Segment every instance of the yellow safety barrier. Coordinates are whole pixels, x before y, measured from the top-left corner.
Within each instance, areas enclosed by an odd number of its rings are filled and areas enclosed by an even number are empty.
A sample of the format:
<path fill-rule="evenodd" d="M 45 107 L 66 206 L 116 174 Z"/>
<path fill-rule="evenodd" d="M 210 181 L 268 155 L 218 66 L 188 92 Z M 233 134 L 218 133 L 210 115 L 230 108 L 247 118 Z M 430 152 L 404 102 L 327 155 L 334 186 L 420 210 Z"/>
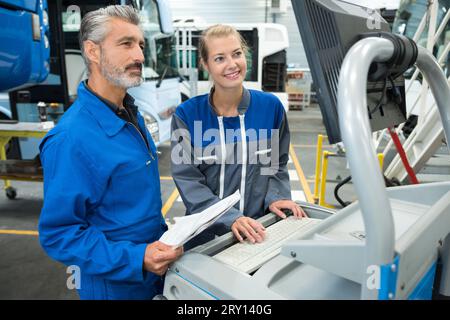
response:
<path fill-rule="evenodd" d="M 318 197 L 318 205 L 330 208 L 334 208 L 334 206 L 325 202 L 326 181 L 327 177 L 328 163 L 328 158 L 331 156 L 336 156 L 336 154 L 328 151 L 323 151 L 321 158 L 322 168 L 321 167 L 320 178 L 320 193 Z M 383 171 L 384 155 L 380 152 L 377 156 L 381 170 Z M 317 164 L 316 167 L 316 175 L 319 176 L 317 169 Z M 319 179 L 316 178 L 316 182 L 315 183 L 317 184 Z"/>
<path fill-rule="evenodd" d="M 325 137 L 319 133 L 317 141 L 316 158 L 315 178 L 314 187 L 314 202 L 318 204 L 319 194 L 319 177 L 321 168 L 322 152 L 323 138 Z"/>
<path fill-rule="evenodd" d="M 383 172 L 384 158 L 384 154 L 382 153 L 378 153 L 377 155 L 380 167 L 382 172 Z"/>
<path fill-rule="evenodd" d="M 327 151 L 323 151 L 322 158 L 322 168 L 321 173 L 320 184 L 319 205 L 322 206 L 329 208 L 333 208 L 335 207 L 325 202 L 326 181 L 328 165 L 328 159 L 330 156 L 334 156 L 337 154 Z"/>

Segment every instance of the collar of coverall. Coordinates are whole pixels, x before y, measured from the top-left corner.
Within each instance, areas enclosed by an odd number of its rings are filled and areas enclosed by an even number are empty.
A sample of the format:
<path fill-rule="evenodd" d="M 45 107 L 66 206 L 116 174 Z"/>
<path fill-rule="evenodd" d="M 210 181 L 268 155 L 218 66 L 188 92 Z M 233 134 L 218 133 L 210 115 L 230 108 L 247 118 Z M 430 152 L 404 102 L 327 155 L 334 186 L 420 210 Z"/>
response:
<path fill-rule="evenodd" d="M 251 98 L 249 90 L 244 87 L 243 90 L 242 98 L 239 104 L 238 109 L 238 113 L 241 115 L 245 114 L 250 104 L 250 103 Z M 208 96 L 208 99 L 209 105 L 215 114 L 215 108 L 213 107 L 212 98 L 215 88 L 213 85 Z"/>
<path fill-rule="evenodd" d="M 115 113 L 106 102 L 88 88 L 85 81 L 80 83 L 78 90 L 78 98 L 81 103 L 96 120 L 108 136 L 114 136 L 126 125 L 126 121 L 118 117 Z"/>

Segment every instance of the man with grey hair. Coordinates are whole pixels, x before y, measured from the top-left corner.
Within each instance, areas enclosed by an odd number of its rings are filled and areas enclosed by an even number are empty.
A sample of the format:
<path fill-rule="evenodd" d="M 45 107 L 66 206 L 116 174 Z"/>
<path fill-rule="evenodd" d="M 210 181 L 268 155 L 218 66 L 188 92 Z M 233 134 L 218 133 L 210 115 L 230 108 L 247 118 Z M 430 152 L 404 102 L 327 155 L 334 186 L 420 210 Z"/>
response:
<path fill-rule="evenodd" d="M 78 98 L 61 119 L 57 126 L 48 133 L 40 145 L 41 155 L 44 171 L 44 202 L 39 223 L 39 236 L 42 247 L 53 258 L 69 266 L 79 266 L 81 283 L 77 288 L 81 299 L 149 299 L 162 292 L 163 276 L 169 264 L 182 254 L 182 248 L 176 249 L 157 241 L 168 228 L 161 213 L 160 183 L 155 145 L 133 100 L 126 92 L 128 88 L 141 85 L 142 75 L 144 37 L 139 25 L 139 14 L 130 6 L 109 6 L 86 14 L 80 25 L 80 44 L 89 72 L 89 79 L 78 86 Z"/>

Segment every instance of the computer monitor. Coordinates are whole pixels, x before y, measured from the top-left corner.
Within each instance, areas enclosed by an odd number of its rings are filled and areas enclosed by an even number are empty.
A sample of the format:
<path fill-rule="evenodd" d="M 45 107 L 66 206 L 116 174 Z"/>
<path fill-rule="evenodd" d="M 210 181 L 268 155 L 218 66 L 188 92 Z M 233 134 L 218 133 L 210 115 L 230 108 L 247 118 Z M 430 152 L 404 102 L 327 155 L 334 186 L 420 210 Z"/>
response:
<path fill-rule="evenodd" d="M 361 6 L 337 0 L 293 0 L 292 4 L 315 86 L 317 97 L 322 114 L 329 142 L 333 144 L 341 141 L 337 108 L 337 94 L 340 69 L 346 53 L 354 44 L 368 33 L 390 32 L 389 24 L 384 20 L 378 12 Z M 368 113 L 372 130 L 374 131 L 400 124 L 406 120 L 405 86 L 402 74 L 394 77 L 385 77 L 377 79 L 369 78 L 367 89 Z M 378 67 L 374 64 L 374 68 Z"/>

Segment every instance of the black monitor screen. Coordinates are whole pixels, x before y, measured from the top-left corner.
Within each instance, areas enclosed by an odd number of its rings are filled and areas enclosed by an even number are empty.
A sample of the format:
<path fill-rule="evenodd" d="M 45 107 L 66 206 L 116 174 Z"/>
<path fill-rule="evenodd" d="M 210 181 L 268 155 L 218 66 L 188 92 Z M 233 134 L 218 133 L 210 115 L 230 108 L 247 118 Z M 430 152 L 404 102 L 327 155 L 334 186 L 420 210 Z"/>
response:
<path fill-rule="evenodd" d="M 336 143 L 341 141 L 338 118 L 337 106 L 338 82 L 340 69 L 346 53 L 361 37 L 363 33 L 390 32 L 389 24 L 385 21 L 377 11 L 369 9 L 342 1 L 336 0 L 293 0 L 292 4 L 301 35 L 308 62 L 316 89 L 317 97 L 330 143 Z M 401 75 L 392 81 L 383 80 L 376 82 L 368 82 L 367 96 L 369 115 L 372 130 L 378 130 L 404 122 L 406 110 L 404 91 L 404 80 Z M 399 99 L 389 99 L 393 96 L 392 91 L 402 96 L 400 106 Z"/>

